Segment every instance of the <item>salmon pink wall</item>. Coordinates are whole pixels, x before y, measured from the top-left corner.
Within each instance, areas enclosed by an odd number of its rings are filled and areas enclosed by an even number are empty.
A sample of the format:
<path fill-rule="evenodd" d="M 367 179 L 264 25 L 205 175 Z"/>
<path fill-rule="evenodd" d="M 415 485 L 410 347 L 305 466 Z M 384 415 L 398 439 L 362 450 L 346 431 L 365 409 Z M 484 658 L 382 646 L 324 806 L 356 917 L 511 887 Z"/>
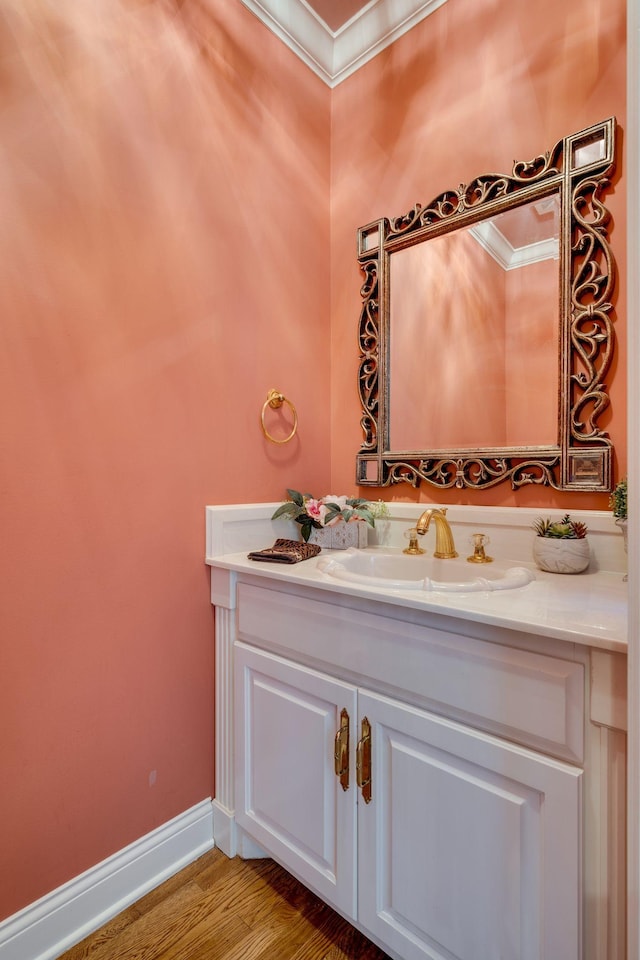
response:
<path fill-rule="evenodd" d="M 626 423 L 624 282 L 626 216 L 623 154 L 625 114 L 625 0 L 541 0 L 537 3 L 464 0 L 450 0 L 336 88 L 332 100 L 331 260 L 332 264 L 332 489 L 350 489 L 354 482 L 356 453 L 363 439 L 357 390 L 357 329 L 362 278 L 356 263 L 356 229 L 383 216 L 397 216 L 482 173 L 510 171 L 514 160 L 531 159 L 566 135 L 616 114 L 620 126 L 620 162 L 606 201 L 612 213 L 611 239 L 622 283 L 616 299 L 618 351 L 609 377 L 611 408 L 599 425 L 608 430 L 616 446 L 616 474 L 624 472 Z M 561 494 L 533 486 L 513 493 L 507 483 L 484 493 L 459 491 L 443 492 L 424 484 L 417 492 L 405 484 L 388 489 L 363 488 L 367 494 L 393 499 L 516 505 L 550 505 L 606 509 L 607 495 Z"/>
<path fill-rule="evenodd" d="M 507 434 L 514 444 L 528 445 L 555 444 L 557 439 L 558 395 L 558 366 L 556 361 L 559 329 L 558 320 L 558 259 L 548 259 L 521 266 L 517 269 L 506 271 L 506 315 L 512 319 L 505 331 L 506 353 L 506 376 L 508 403 Z"/>
<path fill-rule="evenodd" d="M 0 17 L 1 99 L 0 340 L 2 537 L 0 703 L 0 917 L 5 917 L 213 793 L 213 624 L 204 557 L 204 504 L 281 499 L 286 487 L 330 489 L 328 295 L 330 90 L 238 2 L 227 0 L 91 0 L 4 0 Z M 281 389 L 296 404 L 300 423 L 297 440 L 282 447 L 267 443 L 260 430 L 260 412 L 269 387 Z"/>

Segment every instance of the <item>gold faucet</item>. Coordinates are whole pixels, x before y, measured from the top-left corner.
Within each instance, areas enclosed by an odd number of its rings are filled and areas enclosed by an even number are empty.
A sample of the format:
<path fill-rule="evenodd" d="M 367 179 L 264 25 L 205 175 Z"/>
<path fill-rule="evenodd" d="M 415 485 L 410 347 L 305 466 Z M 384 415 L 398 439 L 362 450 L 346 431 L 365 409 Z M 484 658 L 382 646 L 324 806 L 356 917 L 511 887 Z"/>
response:
<path fill-rule="evenodd" d="M 453 537 L 451 529 L 446 517 L 447 508 L 428 508 L 420 517 L 416 525 L 416 531 L 418 535 L 422 536 L 428 531 L 432 518 L 436 525 L 436 542 L 433 557 L 443 559 L 450 559 L 455 558 L 459 555 L 456 551 Z"/>

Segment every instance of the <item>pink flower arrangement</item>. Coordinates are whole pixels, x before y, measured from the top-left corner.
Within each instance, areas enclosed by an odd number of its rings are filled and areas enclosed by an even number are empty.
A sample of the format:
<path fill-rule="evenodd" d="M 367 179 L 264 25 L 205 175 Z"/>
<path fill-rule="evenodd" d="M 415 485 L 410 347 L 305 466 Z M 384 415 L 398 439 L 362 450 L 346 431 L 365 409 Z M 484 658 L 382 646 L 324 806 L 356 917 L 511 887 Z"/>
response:
<path fill-rule="evenodd" d="M 313 528 L 319 529 L 339 522 L 364 521 L 375 527 L 375 520 L 369 501 L 343 496 L 328 495 L 320 499 L 288 489 L 289 500 L 282 504 L 272 515 L 272 519 L 283 518 L 291 519 L 300 524 L 303 541 L 308 541 Z"/>

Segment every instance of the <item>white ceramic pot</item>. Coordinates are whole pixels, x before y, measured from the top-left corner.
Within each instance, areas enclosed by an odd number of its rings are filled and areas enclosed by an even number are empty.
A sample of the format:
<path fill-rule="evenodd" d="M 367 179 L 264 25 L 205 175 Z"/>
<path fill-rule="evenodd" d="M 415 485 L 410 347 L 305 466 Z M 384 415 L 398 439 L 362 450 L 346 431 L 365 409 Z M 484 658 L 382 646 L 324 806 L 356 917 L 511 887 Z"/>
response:
<path fill-rule="evenodd" d="M 620 528 L 623 534 L 624 542 L 624 546 L 625 554 L 627 551 L 627 526 L 628 522 L 626 518 L 619 518 L 615 520 L 616 525 Z"/>
<path fill-rule="evenodd" d="M 539 569 L 549 572 L 567 574 L 574 574 L 582 572 L 588 567 L 590 560 L 590 545 L 587 537 L 580 539 L 557 539 L 535 536 L 533 544 L 533 555 L 535 562 Z"/>
<path fill-rule="evenodd" d="M 625 518 L 619 518 L 615 520 L 616 525 L 618 525 L 621 530 L 623 534 L 624 550 L 626 555 L 628 551 L 627 528 L 628 520 Z M 623 578 L 625 582 L 628 580 L 628 576 L 626 573 Z"/>

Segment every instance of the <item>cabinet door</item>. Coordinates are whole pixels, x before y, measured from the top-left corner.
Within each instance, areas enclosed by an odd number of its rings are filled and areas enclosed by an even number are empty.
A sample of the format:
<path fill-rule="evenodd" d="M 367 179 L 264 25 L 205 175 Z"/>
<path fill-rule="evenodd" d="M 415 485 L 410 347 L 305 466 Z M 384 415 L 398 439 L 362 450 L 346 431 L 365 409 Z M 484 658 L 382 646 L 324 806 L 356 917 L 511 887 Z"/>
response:
<path fill-rule="evenodd" d="M 473 730 L 376 695 L 360 693 L 359 710 L 371 723 L 371 803 L 359 799 L 359 922 L 405 960 L 574 960 L 580 958 L 581 900 L 581 771 Z"/>
<path fill-rule="evenodd" d="M 356 691 L 353 686 L 238 642 L 235 646 L 235 684 L 236 772 L 235 776 L 236 822 L 260 845 L 302 881 L 346 915 L 355 919 L 356 901 L 356 799 L 354 749 L 344 745 L 348 777 L 347 790 L 336 773 L 335 752 L 342 711 L 346 709 L 351 725 L 356 713 Z"/>

